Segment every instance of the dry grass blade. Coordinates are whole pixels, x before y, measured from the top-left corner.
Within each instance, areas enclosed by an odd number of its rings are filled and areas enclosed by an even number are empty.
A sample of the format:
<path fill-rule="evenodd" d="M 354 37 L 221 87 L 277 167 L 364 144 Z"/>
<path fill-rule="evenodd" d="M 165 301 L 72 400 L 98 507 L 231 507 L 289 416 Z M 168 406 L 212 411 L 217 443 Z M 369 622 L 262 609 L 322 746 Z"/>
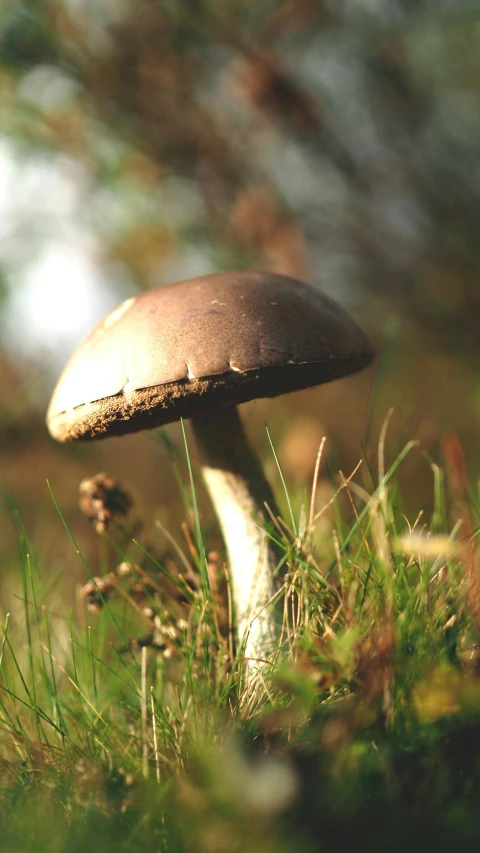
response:
<path fill-rule="evenodd" d="M 344 489 L 350 484 L 360 468 L 362 464 L 362 460 L 360 460 L 347 478 L 343 480 L 341 484 L 334 494 L 329 500 L 315 515 L 312 523 L 309 527 L 309 533 L 311 531 L 325 512 L 334 504 L 342 490 Z"/>
<path fill-rule="evenodd" d="M 324 448 L 326 441 L 325 435 L 321 440 L 316 459 L 312 484 L 308 524 L 308 529 L 312 530 L 314 525 L 315 509 L 315 504 L 318 482 L 320 467 Z"/>

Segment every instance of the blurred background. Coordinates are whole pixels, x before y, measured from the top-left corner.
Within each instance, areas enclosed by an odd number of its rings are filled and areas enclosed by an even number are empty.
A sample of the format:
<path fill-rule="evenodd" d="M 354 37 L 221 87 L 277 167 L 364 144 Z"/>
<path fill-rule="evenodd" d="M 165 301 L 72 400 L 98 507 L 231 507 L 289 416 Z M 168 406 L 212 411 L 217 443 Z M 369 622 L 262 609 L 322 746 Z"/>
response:
<path fill-rule="evenodd" d="M 5 495 L 0 510 L 0 556 L 3 572 L 15 561 L 16 505 L 30 534 L 59 574 L 82 574 L 45 485 L 48 478 L 73 533 L 95 572 L 99 557 L 95 533 L 78 509 L 79 480 L 105 470 L 130 490 L 149 536 L 156 518 L 177 537 L 184 514 L 181 495 L 163 442 L 149 433 L 82 446 L 57 446 L 46 433 L 43 414 L 57 377 L 69 353 L 101 316 L 138 290 L 228 268 L 266 268 L 308 280 L 343 304 L 365 329 L 380 352 L 376 363 L 361 375 L 317 389 L 241 407 L 246 426 L 277 486 L 278 478 L 264 427 L 267 422 L 291 492 L 300 499 L 311 478 L 320 439 L 327 434 L 328 467 L 348 473 L 365 452 L 375 478 L 378 437 L 389 408 L 393 407 L 386 452 L 388 465 L 410 438 L 420 442 L 402 467 L 400 506 L 413 514 L 432 505 L 431 458 L 442 464 L 442 447 L 462 444 L 474 482 L 480 463 L 480 333 L 480 10 L 477 2 L 414 0 L 138 0 L 2 0 L 0 16 L 0 477 Z M 206 529 L 215 527 L 204 496 Z M 179 442 L 178 424 L 167 435 Z M 364 466 L 364 485 L 372 486 Z"/>

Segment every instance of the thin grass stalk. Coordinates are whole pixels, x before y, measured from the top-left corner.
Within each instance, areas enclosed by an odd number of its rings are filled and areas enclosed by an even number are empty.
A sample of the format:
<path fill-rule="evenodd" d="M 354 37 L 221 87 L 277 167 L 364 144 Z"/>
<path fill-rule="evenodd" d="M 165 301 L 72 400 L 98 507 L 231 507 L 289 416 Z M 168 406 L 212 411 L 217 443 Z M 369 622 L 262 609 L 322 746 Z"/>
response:
<path fill-rule="evenodd" d="M 147 647 L 143 646 L 141 650 L 141 713 L 142 735 L 142 770 L 144 778 L 148 778 L 149 773 L 148 754 L 148 738 L 147 715 Z"/>
<path fill-rule="evenodd" d="M 160 766 L 160 762 L 158 746 L 157 727 L 156 715 L 155 710 L 153 692 L 153 687 L 150 688 L 151 694 L 151 707 L 152 729 L 152 737 L 153 741 L 154 755 L 156 774 L 156 781 L 159 785 L 161 780 Z"/>

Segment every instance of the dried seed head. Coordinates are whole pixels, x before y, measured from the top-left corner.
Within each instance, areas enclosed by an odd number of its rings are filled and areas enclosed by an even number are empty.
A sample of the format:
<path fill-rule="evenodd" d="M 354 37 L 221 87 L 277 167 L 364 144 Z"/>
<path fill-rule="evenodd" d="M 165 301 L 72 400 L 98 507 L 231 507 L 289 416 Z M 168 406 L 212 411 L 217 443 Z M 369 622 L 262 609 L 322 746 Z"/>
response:
<path fill-rule="evenodd" d="M 114 574 L 111 573 L 103 577 L 95 577 L 89 581 L 82 587 L 81 592 L 87 603 L 88 609 L 94 612 L 101 612 L 105 602 L 115 589 L 116 583 Z"/>
<path fill-rule="evenodd" d="M 81 481 L 79 489 L 80 494 L 79 505 L 82 512 L 93 522 L 95 529 L 98 534 L 104 533 L 108 528 L 113 520 L 120 518 L 125 519 L 132 506 L 132 501 L 130 496 L 117 481 L 109 477 L 102 472 L 91 478 L 86 478 Z"/>

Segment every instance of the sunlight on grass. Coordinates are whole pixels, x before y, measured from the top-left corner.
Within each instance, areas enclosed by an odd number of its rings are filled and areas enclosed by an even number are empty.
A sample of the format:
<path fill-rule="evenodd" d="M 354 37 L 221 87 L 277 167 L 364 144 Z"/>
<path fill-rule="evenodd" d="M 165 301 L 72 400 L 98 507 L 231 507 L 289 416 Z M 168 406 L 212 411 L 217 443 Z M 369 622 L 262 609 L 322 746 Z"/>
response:
<path fill-rule="evenodd" d="M 478 509 L 468 491 L 449 493 L 438 466 L 432 465 L 433 514 L 408 520 L 397 507 L 394 477 L 408 453 L 418 452 L 411 441 L 388 469 L 384 463 L 385 436 L 381 434 L 377 483 L 369 489 L 366 463 L 333 479 L 330 500 L 317 507 L 316 492 L 325 444 L 320 447 L 313 485 L 298 510 L 282 475 L 288 511 L 287 520 L 273 518 L 270 533 L 282 548 L 287 569 L 280 600 L 270 604 L 284 613 L 281 640 L 274 657 L 246 688 L 234 644 L 229 582 L 223 555 L 209 550 L 196 497 L 196 473 L 187 449 L 172 452 L 186 502 L 183 544 L 163 530 L 167 550 L 160 558 L 139 535 L 139 524 L 126 498 L 108 515 L 108 489 L 121 487 L 99 474 L 90 492 L 103 483 L 103 520 L 100 536 L 107 550 L 109 571 L 98 578 L 84 561 L 58 506 L 59 534 L 76 551 L 85 571 L 85 585 L 78 591 L 76 608 L 69 612 L 54 588 L 45 588 L 46 566 L 41 566 L 17 508 L 11 506 L 19 541 L 19 596 L 2 618 L 0 709 L 3 777 L 0 804 L 3 849 L 93 850 L 244 851 L 382 850 L 388 837 L 390 849 L 424 849 L 425 832 L 436 849 L 446 849 L 455 837 L 465 850 L 480 828 L 475 796 L 480 775 L 475 749 L 480 736 Z"/>

